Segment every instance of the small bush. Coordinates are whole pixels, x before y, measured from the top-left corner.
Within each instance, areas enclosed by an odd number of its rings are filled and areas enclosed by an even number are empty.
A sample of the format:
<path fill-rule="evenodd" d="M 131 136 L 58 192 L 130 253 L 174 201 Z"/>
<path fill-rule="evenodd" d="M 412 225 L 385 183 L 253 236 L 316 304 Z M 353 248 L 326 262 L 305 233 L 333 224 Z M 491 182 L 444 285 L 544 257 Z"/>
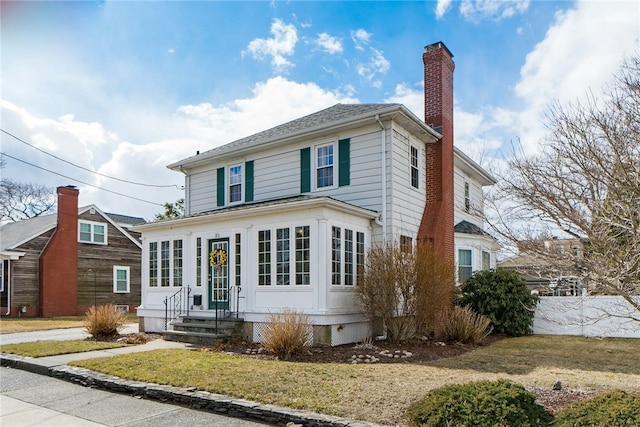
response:
<path fill-rule="evenodd" d="M 311 337 L 312 329 L 312 325 L 308 316 L 286 308 L 281 314 L 272 314 L 263 333 L 263 343 L 264 348 L 273 353 L 281 360 L 288 360 L 293 354 L 297 354 L 303 351 L 308 347 Z"/>
<path fill-rule="evenodd" d="M 493 332 L 515 336 L 522 336 L 532 332 L 535 307 L 538 301 L 537 296 L 531 294 L 520 274 L 515 271 L 504 269 L 478 271 L 461 286 L 462 295 L 461 306 L 469 305 L 475 312 L 488 317 L 491 321 L 493 328 Z"/>
<path fill-rule="evenodd" d="M 554 426 L 562 427 L 603 426 L 601 427 L 632 426 L 640 426 L 640 394 L 632 394 L 619 390 L 614 390 L 594 398 L 582 401 L 574 404 L 557 413 L 555 419 Z"/>
<path fill-rule="evenodd" d="M 445 332 L 448 340 L 457 341 L 466 344 L 476 345 L 481 342 L 491 333 L 492 329 L 490 326 L 491 320 L 485 316 L 475 313 L 469 306 L 463 307 L 454 307 L 445 323 Z"/>
<path fill-rule="evenodd" d="M 495 426 L 550 426 L 551 417 L 542 406 L 535 403 L 535 395 L 525 390 L 521 385 L 505 380 L 485 381 L 466 384 L 446 386 L 431 392 L 424 398 L 410 406 L 407 412 L 408 420 L 415 426 L 443 427 L 454 426 L 472 426 L 476 427 Z"/>
<path fill-rule="evenodd" d="M 110 338 L 118 335 L 120 330 L 126 322 L 126 314 L 116 308 L 115 304 L 107 304 L 103 305 L 90 307 L 86 314 L 84 322 L 85 329 L 92 337 L 100 339 Z"/>

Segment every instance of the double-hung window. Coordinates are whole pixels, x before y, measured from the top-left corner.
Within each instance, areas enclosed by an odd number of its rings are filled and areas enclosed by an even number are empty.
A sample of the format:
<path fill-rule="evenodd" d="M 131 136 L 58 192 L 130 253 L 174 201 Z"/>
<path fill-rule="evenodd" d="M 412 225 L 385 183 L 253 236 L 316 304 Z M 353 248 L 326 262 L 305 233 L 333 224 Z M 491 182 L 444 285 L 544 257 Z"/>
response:
<path fill-rule="evenodd" d="M 364 267 L 364 233 L 360 232 L 355 232 L 350 229 L 333 226 L 331 237 L 331 281 L 332 285 L 354 286 L 361 280 Z"/>
<path fill-rule="evenodd" d="M 334 184 L 334 148 L 333 144 L 316 147 L 316 188 L 332 187 Z"/>
<path fill-rule="evenodd" d="M 234 203 L 241 202 L 242 200 L 243 174 L 241 165 L 237 165 L 229 167 L 229 202 Z"/>
<path fill-rule="evenodd" d="M 468 249 L 458 249 L 458 277 L 459 283 L 463 283 L 472 276 L 472 250 Z"/>
<path fill-rule="evenodd" d="M 411 182 L 411 186 L 416 189 L 419 188 L 419 149 L 411 145 L 410 150 L 410 162 Z"/>
<path fill-rule="evenodd" d="M 126 266 L 113 266 L 113 293 L 130 293 L 130 267 Z"/>
<path fill-rule="evenodd" d="M 470 190 L 470 186 L 469 182 L 464 181 L 464 209 L 466 213 L 469 213 L 471 208 Z"/>
<path fill-rule="evenodd" d="M 107 224 L 89 221 L 80 221 L 78 229 L 79 233 L 79 242 L 85 243 L 98 244 L 107 244 Z"/>

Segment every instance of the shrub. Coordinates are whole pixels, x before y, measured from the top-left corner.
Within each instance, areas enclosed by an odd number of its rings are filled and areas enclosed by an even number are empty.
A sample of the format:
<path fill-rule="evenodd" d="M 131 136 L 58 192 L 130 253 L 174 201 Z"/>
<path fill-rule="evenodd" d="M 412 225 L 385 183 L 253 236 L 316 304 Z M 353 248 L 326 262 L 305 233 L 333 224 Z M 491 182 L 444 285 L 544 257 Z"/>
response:
<path fill-rule="evenodd" d="M 297 354 L 305 350 L 308 346 L 311 339 L 312 325 L 308 316 L 286 308 L 281 314 L 274 314 L 270 315 L 269 320 L 263 332 L 263 343 L 264 348 L 273 353 L 281 360 L 288 360 L 293 354 Z"/>
<path fill-rule="evenodd" d="M 385 329 L 387 340 L 391 342 L 397 342 L 415 337 L 417 333 L 423 335 L 439 334 L 441 316 L 451 308 L 454 285 L 455 267 L 453 263 L 442 259 L 429 245 L 420 244 L 413 248 L 405 248 L 396 242 L 373 247 L 368 251 L 366 265 L 362 281 L 355 289 L 366 316 L 372 321 L 381 320 Z"/>
<path fill-rule="evenodd" d="M 432 391 L 426 397 L 410 406 L 407 412 L 408 420 L 415 426 L 443 427 L 447 426 L 527 426 L 532 427 L 550 425 L 551 417 L 542 406 L 535 403 L 535 395 L 524 389 L 521 385 L 505 380 L 497 381 L 484 381 L 467 384 L 446 386 Z"/>
<path fill-rule="evenodd" d="M 478 271 L 461 286 L 462 296 L 460 303 L 463 306 L 469 305 L 475 312 L 488 317 L 491 321 L 494 333 L 502 333 L 513 336 L 519 336 L 531 333 L 533 324 L 535 306 L 538 300 L 537 296 L 531 294 L 520 274 L 514 271 L 505 269 Z"/>
<path fill-rule="evenodd" d="M 562 427 L 601 426 L 640 426 L 640 394 L 629 394 L 620 390 L 614 390 L 605 394 L 586 400 L 576 403 L 558 412 L 555 419 L 554 426 Z"/>
<path fill-rule="evenodd" d="M 485 316 L 475 313 L 469 306 L 461 307 L 455 306 L 447 318 L 445 325 L 445 332 L 448 340 L 457 341 L 466 344 L 476 345 L 481 342 L 491 333 L 492 329 L 490 326 L 491 320 Z"/>
<path fill-rule="evenodd" d="M 84 322 L 85 328 L 90 335 L 95 338 L 108 338 L 113 337 L 119 334 L 119 330 L 123 327 L 126 322 L 126 314 L 116 308 L 115 304 L 107 304 L 103 305 L 90 307 L 86 314 Z"/>

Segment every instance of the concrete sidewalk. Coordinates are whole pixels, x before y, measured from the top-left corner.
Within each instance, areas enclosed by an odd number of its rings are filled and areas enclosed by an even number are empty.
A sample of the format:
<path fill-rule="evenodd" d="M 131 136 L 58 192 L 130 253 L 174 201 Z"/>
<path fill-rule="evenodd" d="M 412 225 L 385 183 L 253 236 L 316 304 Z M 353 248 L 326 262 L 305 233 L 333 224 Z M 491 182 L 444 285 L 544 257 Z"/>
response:
<path fill-rule="evenodd" d="M 309 427 L 375 427 L 376 424 L 286 408 L 282 408 L 197 390 L 190 387 L 184 388 L 126 380 L 94 372 L 86 369 L 69 366 L 72 361 L 150 351 L 158 349 L 197 349 L 195 345 L 155 339 L 145 344 L 95 351 L 37 358 L 33 358 L 0 353 L 0 365 L 58 378 L 88 387 L 104 389 L 113 392 L 123 393 L 144 398 L 179 404 L 185 406 L 242 419 L 275 425 L 285 425 L 290 422 Z M 34 333 L 0 334 L 2 344 L 19 339 L 23 342 L 49 339 L 52 335 L 60 339 L 84 339 L 82 338 L 62 338 L 63 336 L 74 337 L 78 335 L 78 330 L 42 331 L 45 337 Z"/>

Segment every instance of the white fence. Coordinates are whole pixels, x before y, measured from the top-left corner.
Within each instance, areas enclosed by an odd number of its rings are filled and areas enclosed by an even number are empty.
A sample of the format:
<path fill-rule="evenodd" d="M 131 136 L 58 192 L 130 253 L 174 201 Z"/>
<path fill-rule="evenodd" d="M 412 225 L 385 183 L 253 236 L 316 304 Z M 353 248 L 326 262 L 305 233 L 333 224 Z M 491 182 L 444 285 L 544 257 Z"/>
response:
<path fill-rule="evenodd" d="M 621 297 L 613 296 L 577 296 L 575 297 L 540 297 L 535 313 L 533 329 L 533 334 L 564 335 L 633 338 L 640 338 L 640 313 Z M 639 302 L 640 297 L 636 297 Z"/>

